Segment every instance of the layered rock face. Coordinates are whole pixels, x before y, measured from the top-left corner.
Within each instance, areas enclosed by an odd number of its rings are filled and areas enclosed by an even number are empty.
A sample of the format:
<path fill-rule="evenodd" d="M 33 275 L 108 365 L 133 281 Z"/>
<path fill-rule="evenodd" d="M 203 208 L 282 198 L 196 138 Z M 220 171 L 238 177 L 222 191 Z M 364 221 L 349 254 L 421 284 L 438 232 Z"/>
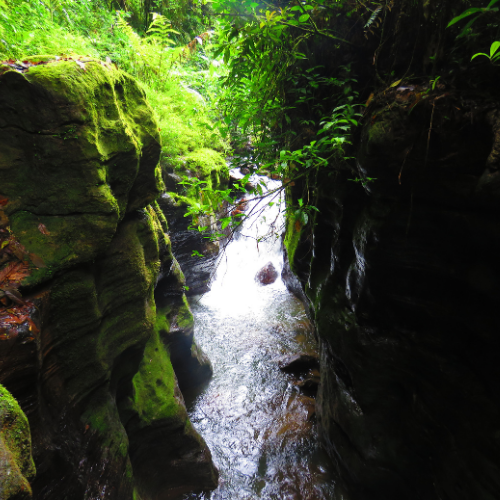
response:
<path fill-rule="evenodd" d="M 5 66 L 0 69 L 0 237 L 2 244 L 0 258 L 0 381 L 17 400 L 29 421 L 36 472 L 35 480 L 21 411 L 10 404 L 6 390 L 0 397 L 2 429 L 0 479 L 2 499 L 30 498 L 29 481 L 35 499 L 171 499 L 188 491 L 215 488 L 218 478 L 207 446 L 190 424 L 175 373 L 185 388 L 211 373 L 210 365 L 193 341 L 193 319 L 184 295 L 184 277 L 172 254 L 165 219 L 155 200 L 163 189 L 158 163 L 160 149 L 156 123 L 142 90 L 131 77 L 99 61 L 66 61 L 37 64 L 22 73 Z M 7 438 L 6 421 L 15 418 L 24 436 L 20 443 Z M 16 473 L 17 486 L 10 487 L 6 479 L 4 457 Z"/>
<path fill-rule="evenodd" d="M 187 295 L 196 295 L 206 293 L 210 288 L 210 284 L 218 258 L 220 247 L 218 240 L 213 242 L 206 238 L 206 233 L 193 230 L 191 217 L 184 217 L 187 210 L 187 204 L 174 199 L 170 193 L 164 193 L 158 201 L 161 208 L 168 219 L 171 233 L 172 248 L 185 273 L 185 277 L 188 288 Z M 209 227 L 212 232 L 218 232 L 217 222 L 213 217 L 200 217 L 199 226 Z"/>
<path fill-rule="evenodd" d="M 322 377 L 318 402 L 319 422 L 328 451 L 337 461 L 339 471 L 354 500 L 426 499 L 493 500 L 500 492 L 500 403 L 497 393 L 500 371 L 497 355 L 500 347 L 498 306 L 500 295 L 500 266 L 497 254 L 500 247 L 500 187 L 499 178 L 500 124 L 497 104 L 491 101 L 467 100 L 458 93 L 437 88 L 418 103 L 423 90 L 416 87 L 410 90 L 388 89 L 374 97 L 355 143 L 359 179 L 346 169 L 318 182 L 318 214 L 314 229 L 304 228 L 294 256 L 294 267 L 304 283 L 313 308 L 322 344 Z"/>

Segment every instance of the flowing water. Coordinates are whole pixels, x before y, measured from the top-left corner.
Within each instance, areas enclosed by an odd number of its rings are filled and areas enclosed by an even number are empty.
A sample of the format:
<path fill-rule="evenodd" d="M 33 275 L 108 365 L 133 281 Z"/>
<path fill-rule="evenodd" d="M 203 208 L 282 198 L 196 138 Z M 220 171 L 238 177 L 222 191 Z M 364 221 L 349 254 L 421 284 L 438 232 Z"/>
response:
<path fill-rule="evenodd" d="M 210 292 L 192 301 L 196 339 L 213 363 L 214 376 L 202 393 L 188 403 L 191 421 L 207 441 L 220 472 L 219 488 L 210 494 L 184 497 L 234 500 L 272 499 L 281 500 L 330 500 L 334 498 L 333 481 L 328 460 L 319 449 L 315 429 L 314 398 L 301 393 L 296 384 L 301 379 L 282 372 L 277 362 L 290 354 L 315 352 L 316 348 L 313 332 L 302 303 L 288 291 L 280 277 L 283 265 L 281 242 L 283 204 L 276 195 L 274 205 L 266 208 L 260 217 L 248 217 L 227 248 L 221 260 Z M 270 261 L 278 272 L 278 280 L 265 286 L 258 283 L 254 276 Z M 255 213 L 267 205 L 269 199 L 256 206 L 256 202 L 249 202 L 245 213 Z M 279 182 L 268 180 L 268 190 L 279 188 Z M 268 239 L 259 241 L 266 234 Z"/>

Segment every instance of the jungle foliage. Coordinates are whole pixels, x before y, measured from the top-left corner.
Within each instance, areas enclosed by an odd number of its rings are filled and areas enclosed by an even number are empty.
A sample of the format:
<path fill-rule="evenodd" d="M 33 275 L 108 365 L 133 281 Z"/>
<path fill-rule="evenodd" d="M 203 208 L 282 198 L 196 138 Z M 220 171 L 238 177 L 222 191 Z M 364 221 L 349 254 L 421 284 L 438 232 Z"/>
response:
<path fill-rule="evenodd" d="M 500 38 L 499 0 L 284 0 L 0 0 L 0 58 L 17 59 L 36 54 L 84 54 L 103 59 L 108 58 L 143 82 L 159 118 L 163 143 L 163 163 L 178 172 L 186 169 L 187 157 L 198 149 L 209 148 L 223 151 L 229 139 L 237 151 L 244 145 L 252 144 L 239 161 L 252 163 L 285 179 L 284 188 L 293 187 L 302 203 L 290 209 L 293 217 L 303 225 L 314 222 L 314 189 L 320 175 L 334 176 L 340 167 L 350 169 L 355 181 L 359 174 L 351 162 L 350 138 L 366 114 L 366 109 L 377 90 L 418 82 L 433 91 L 437 84 L 491 90 L 496 84 L 497 42 Z M 198 205 L 192 204 L 189 213 L 210 214 L 221 201 L 233 202 L 225 190 L 206 181 L 202 186 L 193 178 L 186 178 L 183 183 L 188 200 L 198 199 Z M 257 183 L 256 196 L 263 194 Z"/>

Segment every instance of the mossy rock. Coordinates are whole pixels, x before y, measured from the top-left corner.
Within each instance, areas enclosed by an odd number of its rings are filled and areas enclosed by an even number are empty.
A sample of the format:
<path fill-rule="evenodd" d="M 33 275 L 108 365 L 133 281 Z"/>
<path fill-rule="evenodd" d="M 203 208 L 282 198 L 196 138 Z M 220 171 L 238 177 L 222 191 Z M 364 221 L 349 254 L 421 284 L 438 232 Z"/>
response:
<path fill-rule="evenodd" d="M 33 498 L 30 483 L 35 477 L 35 468 L 31 453 L 31 437 L 27 419 L 17 402 L 5 388 L 0 385 L 0 496 L 1 500 L 15 499 L 20 500 Z"/>
<path fill-rule="evenodd" d="M 163 478 L 165 467 L 171 470 L 159 484 L 164 489 L 180 488 L 184 491 L 216 487 L 216 472 L 206 445 L 190 424 L 164 338 L 159 337 L 159 330 L 171 332 L 173 320 L 157 313 L 154 292 L 164 282 L 185 307 L 178 319 L 192 334 L 192 316 L 185 302 L 183 274 L 171 251 L 166 220 L 155 200 L 164 188 L 158 163 L 160 151 L 158 126 L 142 89 L 132 77 L 102 62 L 83 59 L 42 63 L 22 73 L 4 66 L 0 72 L 0 148 L 4 153 L 0 159 L 0 194 L 2 202 L 2 224 L 7 223 L 21 258 L 29 259 L 31 274 L 19 284 L 25 301 L 43 290 L 43 299 L 37 302 L 36 346 L 29 368 L 35 382 L 22 390 L 25 399 L 39 403 L 30 407 L 37 477 L 32 486 L 34 497 L 79 498 L 156 499 L 157 491 L 143 490 L 150 474 Z M 12 491 L 20 494 L 22 486 L 28 494 L 33 471 L 28 461 L 28 447 L 21 456 L 9 430 L 2 433 L 2 463 L 18 463 L 19 474 L 12 475 Z M 17 371 L 16 358 L 2 358 L 2 374 Z M 138 467 L 137 456 L 157 457 L 146 469 Z M 25 419 L 15 430 L 20 429 L 24 445 L 29 434 Z M 8 378 L 5 383 L 17 398 L 19 388 Z M 193 464 L 201 479 L 193 479 Z M 129 424 L 132 414 L 136 426 Z"/>
<path fill-rule="evenodd" d="M 25 73 L 9 70 L 0 75 L 0 150 L 0 194 L 9 200 L 4 212 L 10 217 L 12 229 L 29 252 L 36 254 L 45 262 L 46 267 L 38 268 L 33 264 L 33 274 L 22 284 L 29 285 L 44 281 L 68 266 L 94 259 L 111 241 L 118 223 L 126 213 L 149 204 L 161 193 L 163 186 L 158 160 L 160 149 L 158 127 L 143 90 L 132 77 L 110 65 L 89 59 L 81 61 L 56 61 L 31 67 Z M 76 239 L 81 245 L 72 244 Z"/>

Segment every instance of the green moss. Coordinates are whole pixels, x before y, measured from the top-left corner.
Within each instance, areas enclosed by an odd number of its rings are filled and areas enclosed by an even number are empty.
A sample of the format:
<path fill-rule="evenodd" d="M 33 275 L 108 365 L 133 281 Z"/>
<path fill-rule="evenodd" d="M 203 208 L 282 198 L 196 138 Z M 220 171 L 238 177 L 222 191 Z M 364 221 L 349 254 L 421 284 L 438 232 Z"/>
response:
<path fill-rule="evenodd" d="M 162 309 L 158 309 L 155 328 L 156 328 L 160 336 L 167 335 L 170 331 L 170 323 L 168 319 L 169 315 L 169 310 L 171 306 L 169 305 Z"/>
<path fill-rule="evenodd" d="M 67 269 L 79 263 L 91 261 L 109 245 L 116 230 L 117 222 L 117 214 L 104 215 L 88 214 L 65 216 L 43 216 L 24 211 L 18 211 L 10 217 L 12 232 L 16 235 L 20 243 L 26 248 L 28 252 L 38 257 L 37 264 L 41 258 L 45 266 L 38 268 L 35 264 L 31 275 L 24 282 L 24 286 L 38 283 L 53 276 L 55 272 Z"/>
<path fill-rule="evenodd" d="M 10 219 L 13 232 L 28 251 L 43 261 L 39 268 L 34 264 L 32 274 L 22 285 L 34 285 L 52 278 L 56 273 L 80 263 L 93 261 L 109 243 L 126 211 L 144 207 L 158 195 L 163 187 L 158 159 L 160 149 L 158 127 L 143 90 L 133 78 L 113 66 L 83 58 L 84 70 L 74 61 L 51 62 L 33 67 L 23 74 L 10 70 L 0 76 L 0 90 L 5 98 L 5 105 L 0 107 L 0 115 L 8 125 L 0 138 L 0 194 L 10 200 L 5 210 Z"/>
<path fill-rule="evenodd" d="M 192 327 L 194 323 L 194 318 L 185 295 L 183 295 L 182 300 L 182 305 L 179 307 L 177 315 L 177 323 L 180 329 L 187 329 Z"/>
<path fill-rule="evenodd" d="M 17 402 L 5 388 L 0 385 L 0 495 L 2 499 L 17 498 L 27 498 L 31 496 L 30 480 L 34 479 L 35 469 L 31 454 L 31 437 L 27 419 Z"/>
<path fill-rule="evenodd" d="M 83 59 L 85 71 L 73 61 L 66 61 L 50 63 L 33 67 L 25 76 L 28 81 L 42 86 L 60 99 L 64 98 L 69 102 L 82 106 L 81 114 L 94 125 L 85 131 L 88 142 L 94 145 L 101 156 L 106 158 L 127 146 L 135 148 L 138 159 L 140 156 L 146 133 L 151 135 L 159 141 L 158 128 L 151 116 L 152 110 L 146 100 L 145 92 L 138 85 L 135 79 L 111 65 L 90 59 Z"/>
<path fill-rule="evenodd" d="M 184 170 L 188 170 L 195 174 L 197 178 L 204 179 L 211 178 L 214 184 L 219 184 L 222 180 L 227 180 L 229 173 L 228 167 L 224 157 L 219 153 L 211 149 L 205 148 L 201 148 L 189 153 L 184 156 L 184 161 L 185 163 Z"/>
<path fill-rule="evenodd" d="M 168 418 L 178 418 L 183 419 L 187 417 L 184 408 L 175 394 L 176 380 L 174 372 L 167 349 L 160 338 L 160 331 L 164 330 L 166 325 L 164 314 L 158 314 L 154 331 L 146 346 L 143 359 L 138 372 L 133 378 L 134 392 L 134 406 L 139 416 L 142 425 L 150 425 L 156 420 Z"/>
<path fill-rule="evenodd" d="M 159 206 L 157 200 L 151 204 L 159 221 L 161 229 L 160 243 L 162 242 L 170 246 L 170 239 L 168 236 L 168 223 L 166 218 L 163 212 Z"/>
<path fill-rule="evenodd" d="M 286 231 L 284 240 L 284 244 L 286 249 L 290 267 L 294 272 L 294 261 L 295 253 L 301 238 L 302 230 L 302 226 L 297 230 L 295 222 L 295 218 L 291 214 L 287 215 L 286 227 Z"/>
<path fill-rule="evenodd" d="M 196 93 L 186 88 L 174 77 L 163 82 L 161 87 L 153 89 L 146 89 L 148 99 L 155 111 L 159 125 L 162 142 L 162 162 L 169 165 L 173 165 L 177 159 L 199 148 L 209 148 L 222 152 L 226 150 L 227 146 L 214 126 L 208 116 L 208 111 L 204 100 Z"/>

